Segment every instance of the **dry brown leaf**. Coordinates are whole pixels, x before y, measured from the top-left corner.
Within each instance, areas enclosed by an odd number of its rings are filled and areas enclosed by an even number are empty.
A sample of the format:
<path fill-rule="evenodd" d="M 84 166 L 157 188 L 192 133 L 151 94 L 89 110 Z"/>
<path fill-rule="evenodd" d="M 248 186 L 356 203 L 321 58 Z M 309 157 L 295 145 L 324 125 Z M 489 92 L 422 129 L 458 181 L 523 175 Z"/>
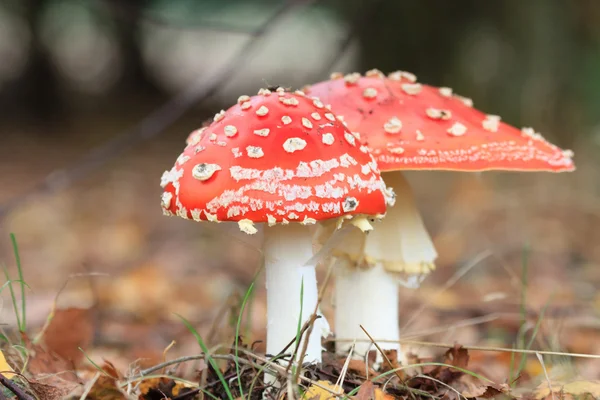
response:
<path fill-rule="evenodd" d="M 502 394 L 506 394 L 510 392 L 510 387 L 505 384 L 499 385 L 495 385 L 475 384 L 471 383 L 467 385 L 468 389 L 462 391 L 462 395 L 468 399 L 485 398 L 493 398 Z"/>
<path fill-rule="evenodd" d="M 165 398 L 171 399 L 193 389 L 181 382 L 177 382 L 172 379 L 166 378 L 153 378 L 147 379 L 141 382 L 139 387 L 140 393 L 139 400 L 160 400 Z"/>
<path fill-rule="evenodd" d="M 395 400 L 395 397 L 389 394 L 385 393 L 382 389 L 378 388 L 376 388 L 375 391 L 375 400 Z"/>
<path fill-rule="evenodd" d="M 556 395 L 564 395 L 560 398 L 569 399 L 575 398 L 584 400 L 587 399 L 596 399 L 600 398 L 600 381 L 587 381 L 580 380 L 567 383 L 552 383 L 552 391 L 548 386 L 547 382 L 540 384 L 536 390 L 536 398 L 540 400 L 551 399 L 553 393 Z"/>
<path fill-rule="evenodd" d="M 316 381 L 321 387 L 315 385 L 311 385 L 305 392 L 302 398 L 304 400 L 335 400 L 336 396 L 331 393 L 343 394 L 344 393 L 343 389 L 328 381 L 324 380 Z M 321 388 L 325 386 L 328 390 Z"/>
<path fill-rule="evenodd" d="M 469 356 L 468 351 L 461 346 L 457 344 L 452 348 L 445 353 L 445 361 L 446 363 L 463 369 L 467 368 L 469 361 Z"/>
<path fill-rule="evenodd" d="M 57 387 L 69 386 L 74 385 L 76 386 L 82 383 L 75 372 L 73 363 L 66 360 L 54 353 L 48 350 L 43 346 L 35 344 L 24 334 L 22 334 L 23 341 L 28 352 L 29 358 L 27 364 L 27 370 L 37 381 Z"/>
<path fill-rule="evenodd" d="M 47 350 L 70 362 L 74 365 L 79 365 L 85 355 L 78 348 L 87 348 L 91 344 L 94 332 L 93 323 L 93 311 L 90 309 L 74 308 L 56 309 L 51 320 L 44 333 L 43 338 L 43 342 Z"/>
<path fill-rule="evenodd" d="M 37 398 L 43 400 L 60 400 L 65 398 L 69 394 L 73 392 L 79 385 L 75 385 L 70 383 L 64 385 L 58 386 L 40 383 L 30 379 L 28 384 L 30 389 L 35 393 Z"/>
<path fill-rule="evenodd" d="M 375 387 L 372 381 L 368 380 L 370 381 L 367 381 L 361 385 L 357 394 L 354 398 L 356 399 L 354 400 L 374 400 L 375 396 Z"/>
<path fill-rule="evenodd" d="M 126 395 L 121 389 L 118 385 L 116 380 L 112 377 L 102 374 L 97 378 L 87 397 L 87 400 L 123 400 L 128 399 Z"/>

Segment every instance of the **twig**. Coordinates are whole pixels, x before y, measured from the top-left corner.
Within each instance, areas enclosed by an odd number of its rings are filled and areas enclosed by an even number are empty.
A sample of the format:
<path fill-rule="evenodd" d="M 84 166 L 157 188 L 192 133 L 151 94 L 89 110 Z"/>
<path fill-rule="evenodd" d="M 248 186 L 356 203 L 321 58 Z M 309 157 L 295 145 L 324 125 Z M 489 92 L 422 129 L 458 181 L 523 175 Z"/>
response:
<path fill-rule="evenodd" d="M 101 374 L 100 372 L 96 372 L 92 379 L 87 383 L 85 389 L 81 395 L 79 400 L 85 400 L 91 391 L 94 385 L 95 385 Z"/>
<path fill-rule="evenodd" d="M 319 292 L 317 302 L 314 309 L 311 317 L 312 323 L 310 324 L 306 334 L 306 338 L 303 345 L 300 357 L 298 361 L 298 365 L 301 366 L 305 357 L 308 346 L 308 343 L 314 327 L 314 322 L 317 317 L 319 309 L 321 303 L 326 289 L 329 283 L 335 261 L 332 257 L 329 262 L 325 279 L 320 291 Z M 298 382 L 298 377 L 301 371 L 301 368 L 298 368 L 294 377 L 293 382 L 297 384 Z M 295 353 L 292 358 L 294 360 Z"/>
<path fill-rule="evenodd" d="M 528 354 L 537 355 L 535 354 L 547 355 L 562 356 L 579 358 L 600 359 L 600 354 L 573 353 L 553 351 L 534 350 L 516 349 L 488 346 L 466 345 L 461 345 L 461 347 L 467 350 L 478 351 L 503 352 L 512 353 Z M 422 341 L 406 340 L 401 339 L 397 341 L 391 340 L 377 340 L 382 343 L 394 343 L 409 344 L 419 346 L 424 346 L 444 348 L 453 348 L 456 344 L 444 343 L 426 342 Z M 357 342 L 366 340 L 357 340 Z"/>
<path fill-rule="evenodd" d="M 359 325 L 359 326 L 367 336 L 373 344 L 381 354 L 383 358 L 386 362 L 390 368 L 398 378 L 401 384 L 403 381 L 403 379 L 398 370 L 396 370 L 394 366 L 389 359 L 385 353 L 371 336 L 362 325 Z"/>
<path fill-rule="evenodd" d="M 37 400 L 32 396 L 30 395 L 20 387 L 14 382 L 8 379 L 0 372 L 0 383 L 7 388 L 16 395 L 19 400 Z"/>
<path fill-rule="evenodd" d="M 243 61 L 257 48 L 261 38 L 267 35 L 276 25 L 277 20 L 301 6 L 305 6 L 318 0 L 288 0 L 261 25 L 256 31 L 256 35 L 250 38 L 243 47 L 210 77 L 200 79 L 162 106 L 156 110 L 131 129 L 93 149 L 72 166 L 55 170 L 44 179 L 28 191 L 11 199 L 0 207 L 0 218 L 4 217 L 11 209 L 40 195 L 52 193 L 64 188 L 85 177 L 111 160 L 144 141 L 152 138 L 165 131 L 165 129 L 180 118 L 194 105 L 203 101 L 211 96 L 234 75 L 238 68 L 247 64 Z"/>

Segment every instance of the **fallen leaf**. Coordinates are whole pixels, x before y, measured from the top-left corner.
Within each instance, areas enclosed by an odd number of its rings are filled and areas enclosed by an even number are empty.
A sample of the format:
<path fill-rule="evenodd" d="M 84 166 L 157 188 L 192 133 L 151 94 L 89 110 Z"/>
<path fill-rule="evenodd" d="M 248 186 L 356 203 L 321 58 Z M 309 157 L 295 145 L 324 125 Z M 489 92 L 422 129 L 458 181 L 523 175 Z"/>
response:
<path fill-rule="evenodd" d="M 78 348 L 87 348 L 91 344 L 94 332 L 93 325 L 93 311 L 89 309 L 77 308 L 67 308 L 65 309 L 58 309 L 54 311 L 49 324 L 45 330 L 42 339 L 47 350 L 70 362 L 74 365 L 79 365 L 85 355 Z"/>
<path fill-rule="evenodd" d="M 77 385 L 68 384 L 58 386 L 40 383 L 33 380 L 29 380 L 28 385 L 31 390 L 35 393 L 37 398 L 43 400 L 60 400 L 65 398 L 77 388 Z"/>
<path fill-rule="evenodd" d="M 73 388 L 81 383 L 75 372 L 73 363 L 64 359 L 56 354 L 47 350 L 44 346 L 33 343 L 26 334 L 22 334 L 23 341 L 28 352 L 29 358 L 27 364 L 27 370 L 36 380 L 52 386 L 61 387 L 73 386 Z"/>
<path fill-rule="evenodd" d="M 376 388 L 375 391 L 375 395 L 374 399 L 377 400 L 395 400 L 395 397 L 386 393 L 381 389 L 380 388 Z"/>
<path fill-rule="evenodd" d="M 469 361 L 469 356 L 468 351 L 461 346 L 457 344 L 452 348 L 445 353 L 445 363 L 464 369 L 467 368 Z"/>
<path fill-rule="evenodd" d="M 497 385 L 475 384 L 469 384 L 467 389 L 462 391 L 461 395 L 468 399 L 489 398 L 493 398 L 502 394 L 506 395 L 510 392 L 510 388 L 507 384 Z"/>
<path fill-rule="evenodd" d="M 573 381 L 568 383 L 551 383 L 552 389 L 551 391 L 547 382 L 540 384 L 536 390 L 536 398 L 540 400 L 553 397 L 551 393 L 563 395 L 569 395 L 569 398 L 579 398 L 583 400 L 588 398 L 592 399 L 596 399 L 600 398 L 600 381 L 586 381 L 581 380 L 577 381 Z"/>
<path fill-rule="evenodd" d="M 139 387 L 140 393 L 139 400 L 160 400 L 165 398 L 171 399 L 194 389 L 192 387 L 188 386 L 181 382 L 177 382 L 172 379 L 162 377 L 160 378 L 153 378 L 147 379 L 141 382 Z"/>
<path fill-rule="evenodd" d="M 123 391 L 118 385 L 117 381 L 112 377 L 102 374 L 100 374 L 94 383 L 86 399 L 89 400 L 123 400 L 128 399 L 126 395 Z"/>
<path fill-rule="evenodd" d="M 368 380 L 370 381 L 367 381 L 361 385 L 357 394 L 355 397 L 355 400 L 374 400 L 375 396 L 375 387 L 372 381 Z"/>
<path fill-rule="evenodd" d="M 1 350 L 0 353 L 0 371 L 2 375 L 9 379 L 11 379 L 15 376 L 14 371 L 14 370 L 7 362 L 3 352 Z"/>
<path fill-rule="evenodd" d="M 333 393 L 343 394 L 344 393 L 343 389 L 328 381 L 324 380 L 316 381 L 321 387 L 315 385 L 311 385 L 305 392 L 302 398 L 304 400 L 334 400 L 337 398 Z M 323 389 L 325 388 L 330 390 Z"/>

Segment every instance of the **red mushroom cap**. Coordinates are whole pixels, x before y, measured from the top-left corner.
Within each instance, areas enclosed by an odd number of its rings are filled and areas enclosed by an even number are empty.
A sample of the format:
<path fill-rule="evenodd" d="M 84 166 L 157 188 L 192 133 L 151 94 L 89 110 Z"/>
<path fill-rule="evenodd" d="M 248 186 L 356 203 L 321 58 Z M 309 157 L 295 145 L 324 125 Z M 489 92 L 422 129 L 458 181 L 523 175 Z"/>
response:
<path fill-rule="evenodd" d="M 361 132 L 364 143 L 371 149 L 381 171 L 404 170 L 448 170 L 471 171 L 499 170 L 542 171 L 571 171 L 575 169 L 570 151 L 564 151 L 548 142 L 531 128 L 518 129 L 500 121 L 500 117 L 486 114 L 473 108 L 472 100 L 452 94 L 451 88 L 438 88 L 417 83 L 415 75 L 405 72 L 396 72 L 386 76 L 376 70 L 371 70 L 364 77 L 358 74 L 333 74 L 331 80 L 318 83 L 305 89 L 307 94 L 317 96 L 332 107 L 350 129 Z"/>
<path fill-rule="evenodd" d="M 361 146 L 356 134 L 351 133 L 318 99 L 306 97 L 302 92 L 289 93 L 282 90 L 273 93 L 263 88 L 256 97 L 241 96 L 235 106 L 217 114 L 210 125 L 191 133 L 187 141 L 187 146 L 172 169 L 163 175 L 161 185 L 164 189 L 162 204 L 165 213 L 195 220 L 264 222 L 275 223 L 300 222 L 305 224 L 340 216 L 358 214 L 375 215 L 385 213 L 388 193 L 378 171 L 375 161 L 365 146 Z"/>

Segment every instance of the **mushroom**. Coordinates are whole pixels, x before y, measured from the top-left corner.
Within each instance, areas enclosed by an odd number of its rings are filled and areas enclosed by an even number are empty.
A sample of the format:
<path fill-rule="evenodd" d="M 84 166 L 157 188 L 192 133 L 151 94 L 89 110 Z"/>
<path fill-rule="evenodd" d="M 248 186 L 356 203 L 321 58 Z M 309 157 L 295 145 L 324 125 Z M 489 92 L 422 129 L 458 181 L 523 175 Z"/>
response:
<path fill-rule="evenodd" d="M 380 343 L 381 348 L 397 350 L 400 360 L 397 277 L 403 279 L 405 286 L 418 286 L 422 279 L 435 268 L 436 251 L 419 215 L 408 184 L 401 170 L 418 170 L 484 171 L 490 170 L 539 171 L 561 172 L 574 170 L 571 151 L 564 151 L 548 142 L 531 128 L 518 129 L 502 122 L 499 116 L 485 114 L 475 109 L 470 99 L 453 94 L 450 88 L 438 88 L 418 83 L 414 74 L 400 71 L 385 75 L 377 70 L 371 70 L 364 76 L 357 74 L 333 74 L 331 79 L 305 88 L 306 94 L 318 96 L 331 105 L 333 110 L 351 130 L 361 131 L 363 143 L 369 147 L 376 159 L 385 182 L 397 192 L 396 205 L 389 209 L 385 219 L 366 236 L 358 232 L 335 249 L 339 264 L 335 296 L 337 306 L 335 316 L 338 351 L 346 353 L 353 339 L 367 339 L 359 327 L 361 323 L 373 338 L 389 341 Z M 365 341 L 356 345 L 355 352 L 358 356 L 367 352 L 371 344 Z M 322 229 L 320 235 L 326 237 L 330 232 Z"/>
<path fill-rule="evenodd" d="M 190 134 L 185 149 L 171 170 L 165 172 L 161 180 L 163 213 L 197 221 L 236 222 L 241 231 L 251 235 L 257 232 L 256 223 L 265 225 L 263 246 L 266 272 L 268 324 L 267 329 L 267 354 L 276 355 L 296 337 L 299 321 L 304 324 L 316 309 L 318 296 L 315 266 L 305 263 L 312 258 L 312 225 L 320 221 L 334 219 L 340 226 L 345 220 L 369 230 L 368 218 L 380 218 L 386 210 L 386 203 L 393 201 L 393 192 L 386 189 L 372 155 L 338 119 L 326 116 L 331 114 L 318 99 L 305 96 L 302 92 L 289 93 L 279 88 L 275 93 L 263 88 L 256 97 L 241 96 L 237 104 L 216 114 L 211 124 Z M 329 332 L 324 317 L 316 321 L 307 345 L 306 362 L 321 362 L 321 336 Z"/>

